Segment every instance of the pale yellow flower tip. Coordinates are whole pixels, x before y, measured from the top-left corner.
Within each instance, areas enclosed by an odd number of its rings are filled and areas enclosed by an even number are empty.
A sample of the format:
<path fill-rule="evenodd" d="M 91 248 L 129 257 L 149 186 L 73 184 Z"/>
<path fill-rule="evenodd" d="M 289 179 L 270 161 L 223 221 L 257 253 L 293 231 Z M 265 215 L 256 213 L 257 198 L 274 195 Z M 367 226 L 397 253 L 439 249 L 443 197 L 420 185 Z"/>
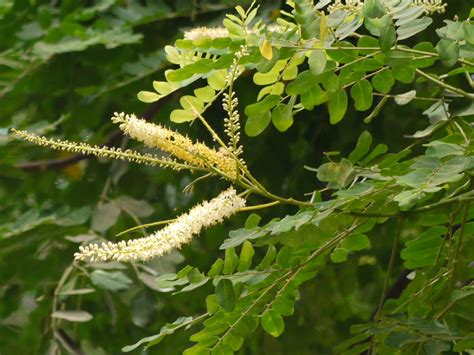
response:
<path fill-rule="evenodd" d="M 216 27 L 212 28 L 206 27 L 197 27 L 185 32 L 184 35 L 184 39 L 190 40 L 194 40 L 204 38 L 208 38 L 212 39 L 219 38 L 224 38 L 229 36 L 228 30 L 226 28 L 222 27 Z"/>
<path fill-rule="evenodd" d="M 202 143 L 193 143 L 189 138 L 182 135 L 177 132 L 170 130 L 160 125 L 148 122 L 142 119 L 138 119 L 134 114 L 115 113 L 111 120 L 119 125 L 120 129 L 131 137 L 140 141 L 149 147 L 156 148 L 169 153 L 175 157 L 192 165 L 200 167 L 210 167 L 218 169 L 232 179 L 236 178 L 237 172 L 237 164 L 233 157 L 223 150 L 216 151 Z"/>
<path fill-rule="evenodd" d="M 344 10 L 354 12 L 360 12 L 364 4 L 364 0 L 334 0 L 332 4 L 327 7 L 330 13 L 334 12 L 338 10 Z M 431 14 L 436 12 L 440 13 L 444 13 L 447 5 L 441 0 L 412 0 L 411 6 L 418 6 L 424 8 L 425 12 Z"/>
<path fill-rule="evenodd" d="M 425 12 L 430 13 L 430 14 L 435 12 L 440 13 L 444 13 L 447 5 L 447 3 L 443 3 L 443 1 L 441 0 L 413 0 L 413 5 L 418 6 L 419 6 L 425 9 Z"/>
<path fill-rule="evenodd" d="M 98 244 L 90 244 L 86 246 L 81 246 L 78 252 L 74 254 L 75 260 L 80 260 L 94 262 L 102 262 L 113 260 L 122 262 L 139 261 L 147 261 L 153 258 L 167 254 L 174 249 L 178 249 L 192 240 L 193 236 L 198 235 L 203 229 L 222 222 L 226 218 L 230 217 L 240 209 L 245 206 L 245 200 L 236 194 L 236 192 L 233 188 L 229 188 L 214 199 L 205 202 L 192 208 L 189 212 L 180 216 L 174 221 L 159 231 L 148 237 L 116 243 L 109 242 Z"/>

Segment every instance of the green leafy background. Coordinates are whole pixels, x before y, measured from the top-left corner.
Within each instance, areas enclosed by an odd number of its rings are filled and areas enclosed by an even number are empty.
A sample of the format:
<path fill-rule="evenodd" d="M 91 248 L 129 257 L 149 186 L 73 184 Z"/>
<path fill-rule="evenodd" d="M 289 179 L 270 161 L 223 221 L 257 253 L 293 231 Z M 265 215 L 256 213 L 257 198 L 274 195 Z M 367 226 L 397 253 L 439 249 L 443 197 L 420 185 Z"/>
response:
<path fill-rule="evenodd" d="M 193 92 L 188 87 L 149 105 L 137 100 L 136 93 L 151 88 L 153 80 L 165 80 L 164 70 L 171 68 L 163 47 L 182 37 L 183 30 L 202 25 L 220 25 L 226 13 L 234 13 L 234 5 L 250 6 L 248 1 L 122 1 L 106 0 L 97 2 L 71 1 L 5 1 L 0 3 L 0 257 L 0 352 L 7 354 L 54 354 L 61 353 L 114 354 L 144 338 L 140 345 L 161 343 L 147 350 L 132 347 L 136 353 L 175 354 L 210 336 L 193 328 L 166 337 L 177 326 L 184 327 L 205 312 L 240 313 L 245 307 L 235 284 L 249 282 L 247 271 L 263 272 L 271 265 L 285 269 L 309 254 L 301 246 L 319 245 L 332 228 L 347 229 L 356 219 L 330 218 L 318 225 L 318 212 L 333 211 L 322 205 L 320 211 L 298 211 L 298 207 L 283 205 L 257 213 L 242 213 L 202 234 L 184 249 L 145 265 L 99 264 L 80 270 L 70 265 L 79 244 L 102 236 L 112 241 L 125 238 L 115 234 L 139 224 L 172 218 L 197 202 L 217 195 L 227 184 L 219 180 L 198 182 L 189 193 L 181 192 L 196 175 L 101 159 L 84 159 L 24 143 L 8 136 L 11 126 L 69 140 L 136 148 L 140 145 L 122 138 L 108 118 L 116 111 L 134 112 L 212 144 L 206 131 L 197 124 L 175 124 L 168 119 L 173 110 L 180 109 L 179 97 Z M 348 200 L 364 194 L 365 184 L 346 190 L 355 166 L 369 166 L 370 154 L 398 153 L 414 141 L 408 136 L 427 127 L 426 102 L 399 97 L 400 102 L 389 101 L 369 126 L 363 121 L 372 106 L 372 86 L 379 92 L 407 93 L 413 86 L 403 83 L 405 74 L 395 65 L 392 72 L 400 71 L 392 89 L 388 70 L 330 97 L 328 104 L 319 105 L 317 97 L 308 97 L 304 85 L 321 72 L 321 58 L 316 50 L 309 58 L 307 77 L 301 76 L 286 87 L 287 93 L 298 95 L 307 110 L 290 117 L 275 93 L 255 103 L 263 79 L 246 72 L 235 85 L 242 109 L 249 116 L 242 139 L 247 163 L 265 186 L 281 195 L 302 197 L 329 184 Z M 261 314 L 259 327 L 241 322 L 238 336 L 224 342 L 238 351 L 241 334 L 247 335 L 241 354 L 282 354 L 339 353 L 365 343 L 382 290 L 398 219 L 375 218 L 358 224 L 327 258 L 318 258 L 295 276 L 294 281 Z M 454 328 L 467 345 L 456 339 L 459 349 L 468 349 L 473 343 L 472 289 L 457 287 L 453 293 L 437 292 L 450 279 L 437 275 L 437 255 L 448 227 L 457 238 L 461 230 L 450 227 L 461 223 L 462 214 L 446 209 L 405 219 L 400 237 L 400 253 L 395 259 L 385 311 L 396 315 L 370 330 L 382 335 L 380 353 L 388 353 L 407 344 L 406 353 L 415 353 L 419 342 L 411 341 L 425 335 L 423 352 L 431 354 L 449 350 Z M 413 149 L 420 159 L 387 167 L 399 186 L 408 187 L 395 198 L 408 209 L 426 195 L 465 178 L 468 163 L 460 161 L 464 153 L 458 151 L 460 135 Z M 431 28 L 408 40 L 409 46 L 426 41 L 436 45 L 440 38 L 432 29 L 441 27 L 456 14 L 464 20 L 471 9 L 467 2 L 450 2 L 445 15 L 435 15 Z M 451 324 L 434 322 L 427 316 L 442 297 L 453 300 Z M 277 18 L 280 3 L 260 2 L 259 16 L 266 20 Z M 439 45 L 444 63 L 453 65 L 449 32 Z M 223 113 L 218 104 L 205 113 L 210 123 L 221 129 Z M 413 294 L 439 276 L 433 290 L 413 299 Z M 385 28 L 381 48 L 391 48 L 391 29 Z M 438 91 L 419 81 L 416 90 L 435 96 Z M 334 52 L 329 58 L 343 64 L 350 53 Z M 456 75 L 449 83 L 465 88 L 463 75 Z M 459 280 L 472 280 L 473 270 L 465 267 Z M 464 225 L 472 245 L 474 228 L 472 222 Z M 268 202 L 258 197 L 250 197 L 248 205 Z M 464 108 L 466 101 L 453 101 L 450 108 Z M 471 248 L 463 255 L 462 264 L 473 258 Z M 324 80 L 323 89 L 331 92 L 331 80 Z M 386 197 L 383 193 L 371 197 L 381 203 Z M 447 72 L 439 62 L 433 71 Z M 349 100 L 348 112 L 337 112 Z M 266 110 L 268 117 L 251 118 Z M 54 291 L 66 276 L 61 292 Z M 418 268 L 428 268 L 422 273 L 410 273 Z M 312 31 L 303 27 L 302 38 Z M 432 170 L 442 171 L 434 180 Z M 401 309 L 411 317 L 399 317 Z M 472 204 L 467 217 L 473 219 Z M 140 237 L 139 230 L 130 235 Z"/>

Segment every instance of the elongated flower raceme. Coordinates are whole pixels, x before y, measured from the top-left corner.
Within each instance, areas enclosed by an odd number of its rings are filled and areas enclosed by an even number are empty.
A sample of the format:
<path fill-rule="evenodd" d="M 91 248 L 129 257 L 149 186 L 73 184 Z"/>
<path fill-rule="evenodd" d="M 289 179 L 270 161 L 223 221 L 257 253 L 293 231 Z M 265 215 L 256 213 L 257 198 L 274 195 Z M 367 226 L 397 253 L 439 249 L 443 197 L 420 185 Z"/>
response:
<path fill-rule="evenodd" d="M 124 160 L 141 164 L 171 168 L 176 170 L 185 169 L 195 170 L 196 169 L 200 169 L 199 167 L 177 162 L 168 158 L 161 158 L 155 155 L 149 154 L 143 154 L 129 149 L 125 150 L 118 148 L 102 146 L 92 146 L 82 142 L 72 142 L 65 140 L 54 139 L 36 135 L 28 132 L 12 129 L 12 133 L 19 138 L 37 145 L 46 146 L 54 150 L 65 151 L 87 155 L 93 155 L 99 157 Z"/>
<path fill-rule="evenodd" d="M 220 38 L 231 37 L 226 27 L 198 27 L 189 30 L 184 33 L 184 39 L 189 40 L 195 40 L 207 38 L 214 39 Z M 277 24 L 271 24 L 266 26 L 267 31 L 272 32 L 282 32 L 281 26 Z M 246 28 L 247 33 L 257 33 L 259 29 L 250 28 Z"/>
<path fill-rule="evenodd" d="M 110 260 L 115 260 L 123 262 L 136 261 L 147 261 L 153 258 L 167 254 L 174 249 L 178 249 L 192 240 L 193 236 L 198 235 L 203 229 L 222 222 L 225 219 L 236 213 L 239 209 L 245 206 L 245 200 L 237 195 L 233 188 L 229 188 L 214 199 L 205 202 L 192 208 L 189 212 L 180 216 L 173 222 L 154 234 L 148 237 L 116 243 L 111 242 L 99 244 L 90 244 L 79 248 L 79 252 L 75 254 L 75 260 L 84 260 L 94 262 L 102 262 Z"/>
<path fill-rule="evenodd" d="M 348 11 L 357 13 L 361 12 L 364 5 L 364 0 L 334 0 L 328 7 L 329 14 L 339 10 Z M 439 13 L 444 13 L 447 5 L 443 0 L 412 0 L 410 6 L 418 6 L 424 9 L 424 12 L 428 14 Z M 383 4 L 390 6 L 390 1 L 382 1 Z"/>
<path fill-rule="evenodd" d="M 188 138 L 174 131 L 168 129 L 160 125 L 154 124 L 138 118 L 133 114 L 116 113 L 112 118 L 113 123 L 118 123 L 121 130 L 129 136 L 142 142 L 149 147 L 154 148 L 158 148 L 191 165 L 202 167 L 212 167 L 219 170 L 231 178 L 235 178 L 237 171 L 237 165 L 235 160 L 224 150 L 215 150 L 202 143 L 194 143 Z"/>

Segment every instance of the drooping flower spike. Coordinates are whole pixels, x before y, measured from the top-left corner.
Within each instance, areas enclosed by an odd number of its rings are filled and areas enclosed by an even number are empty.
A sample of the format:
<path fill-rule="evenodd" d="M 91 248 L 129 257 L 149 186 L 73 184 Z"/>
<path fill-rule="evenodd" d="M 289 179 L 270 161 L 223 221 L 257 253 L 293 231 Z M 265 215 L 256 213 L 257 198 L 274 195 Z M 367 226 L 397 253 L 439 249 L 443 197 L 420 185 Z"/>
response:
<path fill-rule="evenodd" d="M 102 262 L 113 260 L 122 262 L 139 261 L 147 261 L 153 258 L 167 254 L 174 249 L 178 249 L 189 242 L 204 229 L 216 224 L 221 223 L 224 219 L 229 217 L 245 206 L 245 200 L 236 194 L 236 192 L 233 188 L 229 188 L 214 199 L 202 203 L 192 208 L 189 212 L 179 216 L 176 220 L 152 235 L 148 237 L 116 243 L 111 242 L 99 244 L 91 244 L 79 247 L 79 252 L 75 253 L 75 259 L 93 262 Z"/>

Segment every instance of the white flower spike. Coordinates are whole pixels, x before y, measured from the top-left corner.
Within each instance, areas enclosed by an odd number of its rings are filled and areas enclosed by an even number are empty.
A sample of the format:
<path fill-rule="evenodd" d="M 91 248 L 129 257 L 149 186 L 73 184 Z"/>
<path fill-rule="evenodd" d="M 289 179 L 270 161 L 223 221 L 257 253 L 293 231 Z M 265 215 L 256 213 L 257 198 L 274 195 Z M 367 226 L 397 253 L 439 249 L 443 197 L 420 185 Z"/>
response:
<path fill-rule="evenodd" d="M 205 202 L 192 208 L 189 212 L 180 216 L 174 221 L 159 231 L 148 237 L 116 243 L 111 242 L 99 244 L 91 244 L 79 247 L 79 252 L 74 255 L 76 260 L 83 260 L 93 262 L 102 262 L 113 260 L 122 262 L 139 261 L 147 261 L 153 258 L 167 254 L 174 249 L 178 249 L 192 240 L 193 236 L 198 235 L 203 229 L 222 222 L 226 218 L 234 214 L 240 209 L 245 206 L 245 200 L 236 194 L 236 192 L 233 188 L 229 188 L 214 199 Z"/>

